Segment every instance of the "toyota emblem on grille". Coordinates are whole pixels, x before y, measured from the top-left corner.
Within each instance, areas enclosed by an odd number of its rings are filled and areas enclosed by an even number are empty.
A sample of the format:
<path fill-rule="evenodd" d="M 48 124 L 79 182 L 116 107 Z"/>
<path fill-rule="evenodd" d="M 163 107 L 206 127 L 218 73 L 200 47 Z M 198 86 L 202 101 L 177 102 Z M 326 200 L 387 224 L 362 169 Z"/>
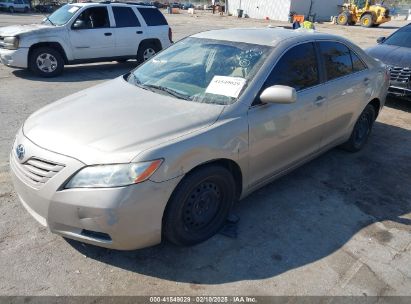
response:
<path fill-rule="evenodd" d="M 24 158 L 25 154 L 25 149 L 23 145 L 21 144 L 19 144 L 16 148 L 16 154 L 18 158 L 18 159 L 22 160 Z"/>

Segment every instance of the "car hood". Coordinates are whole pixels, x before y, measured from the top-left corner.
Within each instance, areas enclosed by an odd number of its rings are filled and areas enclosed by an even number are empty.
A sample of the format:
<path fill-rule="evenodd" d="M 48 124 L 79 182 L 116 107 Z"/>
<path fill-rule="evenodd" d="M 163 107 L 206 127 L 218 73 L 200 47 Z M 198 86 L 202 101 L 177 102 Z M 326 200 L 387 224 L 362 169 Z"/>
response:
<path fill-rule="evenodd" d="M 13 36 L 25 34 L 33 32 L 38 32 L 47 31 L 54 26 L 42 24 L 30 24 L 28 25 L 15 25 L 11 26 L 3 27 L 0 28 L 0 36 Z"/>
<path fill-rule="evenodd" d="M 371 56 L 378 59 L 384 63 L 391 66 L 407 67 L 411 67 L 411 49 L 409 48 L 402 47 L 391 45 L 381 44 L 374 47 L 367 49 L 366 52 Z"/>
<path fill-rule="evenodd" d="M 87 164 L 118 163 L 129 162 L 143 151 L 165 142 L 206 127 L 212 124 L 216 121 L 223 110 L 225 106 L 187 101 L 145 90 L 126 82 L 122 76 L 115 79 L 69 96 L 51 104 L 32 114 L 23 125 L 23 132 L 26 137 L 39 146 L 48 150 L 75 158 Z"/>

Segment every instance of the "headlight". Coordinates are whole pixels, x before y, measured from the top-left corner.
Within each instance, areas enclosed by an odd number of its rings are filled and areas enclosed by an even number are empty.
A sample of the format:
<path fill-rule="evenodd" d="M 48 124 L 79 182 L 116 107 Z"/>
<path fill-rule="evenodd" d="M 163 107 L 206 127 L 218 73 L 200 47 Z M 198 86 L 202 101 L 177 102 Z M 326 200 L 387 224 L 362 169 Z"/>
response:
<path fill-rule="evenodd" d="M 19 46 L 19 38 L 18 36 L 15 36 L 11 37 L 5 37 L 3 41 L 4 45 L 4 48 L 9 49 L 17 49 Z"/>
<path fill-rule="evenodd" d="M 142 182 L 146 180 L 160 167 L 162 160 L 160 159 L 146 162 L 123 164 L 89 166 L 84 168 L 72 177 L 70 181 L 66 184 L 65 188 L 90 188 L 117 187 L 124 186 Z"/>

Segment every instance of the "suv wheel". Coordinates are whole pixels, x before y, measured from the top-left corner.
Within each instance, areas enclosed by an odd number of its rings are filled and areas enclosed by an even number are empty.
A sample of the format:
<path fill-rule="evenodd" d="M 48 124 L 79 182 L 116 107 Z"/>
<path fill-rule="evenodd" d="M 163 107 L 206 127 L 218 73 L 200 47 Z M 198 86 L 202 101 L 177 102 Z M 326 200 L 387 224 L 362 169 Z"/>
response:
<path fill-rule="evenodd" d="M 28 13 L 29 10 L 26 6 L 24 9 L 24 13 Z"/>
<path fill-rule="evenodd" d="M 158 52 L 161 50 L 155 44 L 151 42 L 142 42 L 140 46 L 139 47 L 137 54 L 137 59 L 138 63 L 141 63 L 147 60 L 152 57 Z"/>
<path fill-rule="evenodd" d="M 29 62 L 29 67 L 31 71 L 40 76 L 45 77 L 53 77 L 58 75 L 62 73 L 64 66 L 64 61 L 62 55 L 56 50 L 52 48 L 45 47 L 41 47 L 32 51 L 30 55 Z"/>
<path fill-rule="evenodd" d="M 167 240 L 177 245 L 193 245 L 206 240 L 211 237 L 219 231 L 223 225 L 227 217 L 235 199 L 236 188 L 232 174 L 226 169 L 222 167 L 210 165 L 199 169 L 187 175 L 180 183 L 175 190 L 167 206 L 165 214 L 163 218 L 163 234 Z"/>
<path fill-rule="evenodd" d="M 12 13 L 14 13 L 14 7 L 10 6 L 9 8 L 9 12 Z"/>
<path fill-rule="evenodd" d="M 355 152 L 359 151 L 363 148 L 367 141 L 371 132 L 376 116 L 375 110 L 373 106 L 369 104 L 363 111 L 357 121 L 355 125 L 349 140 L 340 147 L 350 152 Z"/>

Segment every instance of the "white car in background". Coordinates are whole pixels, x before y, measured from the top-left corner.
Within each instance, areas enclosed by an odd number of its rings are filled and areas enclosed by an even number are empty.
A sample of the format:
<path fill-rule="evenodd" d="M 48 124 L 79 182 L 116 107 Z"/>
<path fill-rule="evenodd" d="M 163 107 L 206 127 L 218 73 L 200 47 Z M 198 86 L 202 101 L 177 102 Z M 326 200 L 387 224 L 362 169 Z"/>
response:
<path fill-rule="evenodd" d="M 30 9 L 30 5 L 28 0 L 0 0 L 0 10 L 5 10 L 11 13 L 17 12 L 18 11 L 27 13 Z"/>
<path fill-rule="evenodd" d="M 78 3 L 65 5 L 43 20 L 42 24 L 8 26 L 0 29 L 0 61 L 7 66 L 23 68 L 28 68 L 39 76 L 48 77 L 56 76 L 62 73 L 64 65 L 108 61 L 125 61 L 129 59 L 136 59 L 140 63 L 149 58 L 172 43 L 172 32 L 163 14 L 153 6 L 149 6 L 121 3 L 105 3 Z"/>

